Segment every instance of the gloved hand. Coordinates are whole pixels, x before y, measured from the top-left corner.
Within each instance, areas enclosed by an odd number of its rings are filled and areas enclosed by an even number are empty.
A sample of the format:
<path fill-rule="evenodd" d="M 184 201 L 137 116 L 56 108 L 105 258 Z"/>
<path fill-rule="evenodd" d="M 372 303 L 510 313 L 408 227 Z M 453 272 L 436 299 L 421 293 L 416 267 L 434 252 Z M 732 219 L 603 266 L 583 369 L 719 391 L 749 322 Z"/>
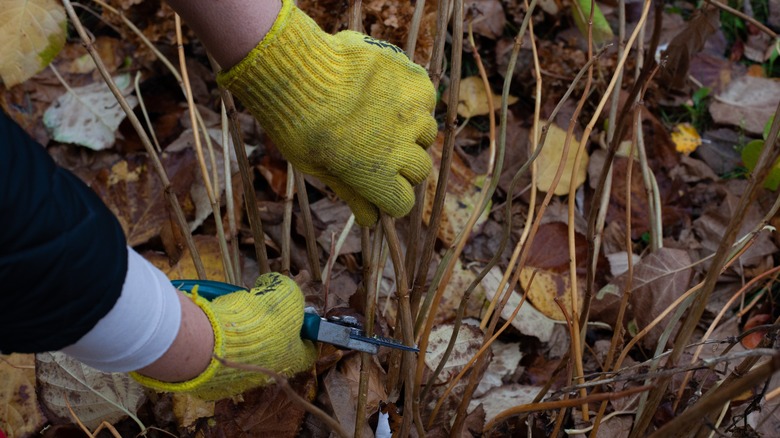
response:
<path fill-rule="evenodd" d="M 406 215 L 414 204 L 413 185 L 421 183 L 431 170 L 431 159 L 424 150 L 434 142 L 438 127 L 431 114 L 435 104 L 435 91 L 424 69 L 408 59 L 399 48 L 356 32 L 346 31 L 333 35 L 323 32 L 314 21 L 293 5 L 293 0 L 283 0 L 282 8 L 272 28 L 258 46 L 234 67 L 218 76 L 218 81 L 237 96 L 256 118 L 286 158 L 301 171 L 318 177 L 347 202 L 361 225 L 373 225 L 378 219 L 377 208 L 395 217 Z"/>
<path fill-rule="evenodd" d="M 313 344 L 299 338 L 304 315 L 304 301 L 302 293 L 294 281 L 278 273 L 271 273 L 259 276 L 254 288 L 249 291 L 239 291 L 218 297 L 211 302 L 201 297 L 193 290 L 192 299 L 206 314 L 214 330 L 215 342 L 214 355 L 235 362 L 259 366 L 289 376 L 308 369 L 316 359 L 317 353 Z M 206 370 L 194 379 L 188 381 L 175 383 L 164 382 L 135 373 L 130 374 L 143 385 L 159 391 L 174 392 L 187 392 L 206 400 L 215 400 L 237 395 L 249 389 L 268 384 L 270 379 L 267 375 L 223 366 L 218 360 L 212 359 Z"/>

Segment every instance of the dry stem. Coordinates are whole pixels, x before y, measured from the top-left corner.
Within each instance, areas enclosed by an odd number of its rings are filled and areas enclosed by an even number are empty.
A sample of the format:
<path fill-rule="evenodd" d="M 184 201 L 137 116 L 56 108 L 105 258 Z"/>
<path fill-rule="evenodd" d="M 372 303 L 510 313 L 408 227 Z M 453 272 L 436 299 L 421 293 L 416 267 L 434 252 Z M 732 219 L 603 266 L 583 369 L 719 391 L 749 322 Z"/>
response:
<path fill-rule="evenodd" d="M 747 187 L 735 211 L 740 212 L 732 217 L 706 276 L 701 289 L 677 336 L 669 362 L 672 366 L 678 362 L 704 311 L 705 307 L 722 271 L 731 256 L 731 249 L 748 207 L 753 203 L 762 187 L 762 183 L 780 154 L 777 141 L 780 130 L 780 104 L 776 110 L 771 129 L 753 174 L 750 179 Z M 647 408 L 638 420 L 635 428 L 632 433 L 631 438 L 641 436 L 649 425 L 653 415 L 666 391 L 671 378 L 662 378 L 657 382 L 655 387 L 649 395 Z"/>
<path fill-rule="evenodd" d="M 105 65 L 94 47 L 91 39 L 84 28 L 76 13 L 70 0 L 63 0 L 64 7 L 82 41 L 82 43 L 92 58 L 99 72 L 122 108 L 133 127 L 136 131 L 150 158 L 163 187 L 165 196 L 169 203 L 177 223 L 184 237 L 199 278 L 206 279 L 205 269 L 190 232 L 188 224 L 162 164 L 159 159 L 149 138 L 138 119 L 108 72 Z"/>

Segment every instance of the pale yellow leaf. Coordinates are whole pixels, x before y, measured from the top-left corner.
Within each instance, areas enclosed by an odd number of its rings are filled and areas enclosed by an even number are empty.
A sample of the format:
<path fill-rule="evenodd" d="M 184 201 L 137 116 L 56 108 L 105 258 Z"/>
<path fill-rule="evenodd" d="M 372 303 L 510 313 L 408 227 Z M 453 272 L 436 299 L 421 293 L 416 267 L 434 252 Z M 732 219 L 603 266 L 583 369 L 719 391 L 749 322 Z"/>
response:
<path fill-rule="evenodd" d="M 173 412 L 178 422 L 179 428 L 187 428 L 193 426 L 199 418 L 209 418 L 214 416 L 215 410 L 215 401 L 205 401 L 186 393 L 172 393 Z"/>
<path fill-rule="evenodd" d="M 7 87 L 11 87 L 26 80 L 47 66 L 61 50 L 65 43 L 67 22 L 64 9 L 58 0 L 3 0 L 0 10 L 0 76 Z"/>
<path fill-rule="evenodd" d="M 89 429 L 93 430 L 104 421 L 114 423 L 128 415 L 138 423 L 135 413 L 145 400 L 144 388 L 126 373 L 106 373 L 90 367 L 60 352 L 36 354 L 36 374 L 38 386 L 37 392 L 49 412 L 63 419 L 71 419 L 70 408 Z"/>
<path fill-rule="evenodd" d="M 463 117 L 467 118 L 490 114 L 488 96 L 482 80 L 479 76 L 471 76 L 461 80 L 459 90 L 458 114 Z M 500 108 L 501 96 L 493 94 L 493 104 L 495 109 Z M 514 96 L 509 96 L 507 101 L 509 105 L 517 102 L 518 98 Z"/>
<path fill-rule="evenodd" d="M 33 355 L 27 354 L 0 355 L 0 430 L 10 437 L 32 436 L 38 432 L 47 422 L 38 405 L 37 395 L 35 391 L 35 360 Z"/>
<path fill-rule="evenodd" d="M 226 281 L 223 268 L 221 255 L 218 240 L 214 236 L 198 235 L 194 237 L 195 245 L 200 256 L 206 271 L 207 278 L 216 281 Z M 143 254 L 146 259 L 167 275 L 169 279 L 197 279 L 198 275 L 188 251 L 185 249 L 181 256 L 180 260 L 175 265 L 171 265 L 167 256 L 163 254 L 150 251 Z"/>
<path fill-rule="evenodd" d="M 675 130 L 671 135 L 673 141 L 675 145 L 676 151 L 687 155 L 695 151 L 702 142 L 701 138 L 695 127 L 689 123 L 681 123 L 675 126 Z"/>
<path fill-rule="evenodd" d="M 558 167 L 563 157 L 563 152 L 566 136 L 566 132 L 555 124 L 551 124 L 542 150 L 537 158 L 537 189 L 546 192 L 550 191 Z M 575 186 L 579 187 L 585 181 L 589 158 L 586 151 L 582 155 L 578 167 L 574 170 L 576 151 L 580 141 L 573 137 L 570 141 L 569 149 L 561 178 L 554 190 L 554 195 L 564 195 L 568 193 L 571 180 L 575 180 Z"/>

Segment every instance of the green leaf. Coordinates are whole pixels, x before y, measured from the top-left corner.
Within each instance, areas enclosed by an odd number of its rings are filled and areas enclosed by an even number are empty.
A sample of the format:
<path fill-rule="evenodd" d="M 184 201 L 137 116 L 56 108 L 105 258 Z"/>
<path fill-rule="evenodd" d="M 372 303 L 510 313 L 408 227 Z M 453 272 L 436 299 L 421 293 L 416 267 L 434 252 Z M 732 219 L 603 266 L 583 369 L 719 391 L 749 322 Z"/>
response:
<path fill-rule="evenodd" d="M 741 154 L 743 162 L 748 170 L 752 172 L 755 168 L 759 157 L 764 146 L 764 140 L 753 140 L 744 147 Z M 776 191 L 780 185 L 780 159 L 775 161 L 775 162 L 769 174 L 764 182 L 764 187 L 771 190 Z"/>
<path fill-rule="evenodd" d="M 65 12 L 60 2 L 56 0 L 3 0 L 3 5 L 0 9 L 0 76 L 7 87 L 11 87 L 26 80 L 47 66 L 56 56 L 64 45 L 66 37 L 67 23 Z"/>
<path fill-rule="evenodd" d="M 572 14 L 576 25 L 583 36 L 587 37 L 588 33 L 587 23 L 590 16 L 591 9 L 591 5 L 594 5 L 593 18 L 593 26 L 592 33 L 593 43 L 597 45 L 610 41 L 615 36 L 605 17 L 594 0 L 577 0 L 572 3 Z"/>

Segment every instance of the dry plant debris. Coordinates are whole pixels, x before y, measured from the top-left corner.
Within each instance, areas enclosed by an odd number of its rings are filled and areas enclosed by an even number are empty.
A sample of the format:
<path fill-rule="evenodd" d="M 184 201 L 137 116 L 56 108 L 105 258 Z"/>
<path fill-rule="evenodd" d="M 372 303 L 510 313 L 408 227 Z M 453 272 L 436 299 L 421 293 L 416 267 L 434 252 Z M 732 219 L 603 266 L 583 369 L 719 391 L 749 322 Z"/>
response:
<path fill-rule="evenodd" d="M 403 387 L 402 357 L 386 351 L 364 362 L 358 354 L 322 345 L 316 371 L 289 380 L 289 387 L 353 433 L 358 423 L 360 436 L 400 436 L 405 424 L 427 436 L 591 436 L 632 437 L 661 434 L 773 437 L 780 434 L 778 352 L 780 238 L 777 232 L 778 167 L 751 193 L 760 153 L 778 148 L 769 130 L 780 100 L 779 2 L 772 0 L 707 2 L 698 9 L 682 1 L 644 9 L 645 2 L 625 2 L 625 16 L 615 2 L 597 2 L 592 33 L 594 62 L 589 64 L 587 20 L 591 2 L 470 0 L 463 2 L 463 38 L 471 29 L 474 46 L 454 54 L 455 26 L 436 29 L 437 10 L 448 2 L 425 1 L 413 59 L 431 71 L 437 32 L 444 31 L 445 67 L 438 80 L 440 136 L 430 150 L 435 167 L 427 183 L 420 246 L 425 241 L 443 161 L 450 155 L 449 183 L 429 266 L 419 266 L 422 249 L 406 267 L 413 267 L 412 308 L 415 313 L 444 280 L 439 305 L 426 315 L 435 323 L 427 338 L 427 352 L 410 387 Z M 108 71 L 161 147 L 158 153 L 189 226 L 183 231 L 170 209 L 148 153 L 75 36 L 66 37 L 66 18 L 59 2 L 7 0 L 0 13 L 0 107 L 43 144 L 57 162 L 87 182 L 120 220 L 130 244 L 173 279 L 198 277 L 184 237 L 191 231 L 208 279 L 226 281 L 217 228 L 193 147 L 193 129 L 205 130 L 215 150 L 205 164 L 219 195 L 224 230 L 231 230 L 230 207 L 236 226 L 226 240 L 239 249 L 229 257 L 242 268 L 237 283 L 250 284 L 259 271 L 253 244 L 264 241 L 272 270 L 285 266 L 282 248 L 290 247 L 290 274 L 309 271 L 303 208 L 312 211 L 316 255 L 326 275 L 322 282 L 301 282 L 308 301 L 327 313 L 365 318 L 365 290 L 377 286 L 376 333 L 400 338 L 398 284 L 389 249 L 380 254 L 375 286 L 365 284 L 360 229 L 347 226 L 351 211 L 320 182 L 306 177 L 307 205 L 288 199 L 288 165 L 249 114 L 239 108 L 238 115 L 252 181 L 244 186 L 240 176 L 230 135 L 223 136 L 220 96 L 202 44 L 185 27 L 184 48 L 196 110 L 204 125 L 194 127 L 177 79 L 158 57 L 177 58 L 172 9 L 159 0 L 84 1 L 78 10 Z M 79 421 L 92 432 L 104 422 L 126 437 L 144 431 L 150 436 L 216 437 L 220 436 L 327 437 L 332 432 L 323 419 L 308 412 L 278 384 L 233 399 L 207 404 L 182 395 L 145 394 L 125 377 L 95 372 L 55 354 L 0 356 L 0 437 L 72 437 Z M 369 34 L 406 48 L 417 1 L 364 0 L 362 29 Z M 350 1 L 304 0 L 299 5 L 329 33 L 347 29 Z M 733 233 L 737 239 L 697 321 L 685 323 L 723 245 Z M 243 188 L 252 186 L 266 235 L 254 236 L 242 204 Z M 637 26 L 645 28 L 644 40 L 620 63 L 620 24 L 626 24 L 625 42 Z M 461 76 L 455 124 L 444 121 L 454 75 Z M 416 224 L 406 219 L 395 222 L 404 252 Z M 365 421 L 358 421 L 360 379 L 366 379 Z M 604 95 L 618 68 L 623 70 L 613 96 Z M 471 215 L 485 207 L 472 229 L 463 231 Z M 582 345 L 571 342 L 578 324 L 582 326 Z M 461 72 L 452 72 L 453 56 L 461 56 Z M 693 328 L 682 350 L 674 342 Z M 491 121 L 488 94 L 493 98 L 495 121 Z M 463 248 L 457 245 L 462 231 L 469 237 Z M 599 184 L 609 163 L 612 177 Z M 484 193 L 492 194 L 484 206 L 478 203 Z M 680 424 L 692 416 L 702 421 Z"/>

